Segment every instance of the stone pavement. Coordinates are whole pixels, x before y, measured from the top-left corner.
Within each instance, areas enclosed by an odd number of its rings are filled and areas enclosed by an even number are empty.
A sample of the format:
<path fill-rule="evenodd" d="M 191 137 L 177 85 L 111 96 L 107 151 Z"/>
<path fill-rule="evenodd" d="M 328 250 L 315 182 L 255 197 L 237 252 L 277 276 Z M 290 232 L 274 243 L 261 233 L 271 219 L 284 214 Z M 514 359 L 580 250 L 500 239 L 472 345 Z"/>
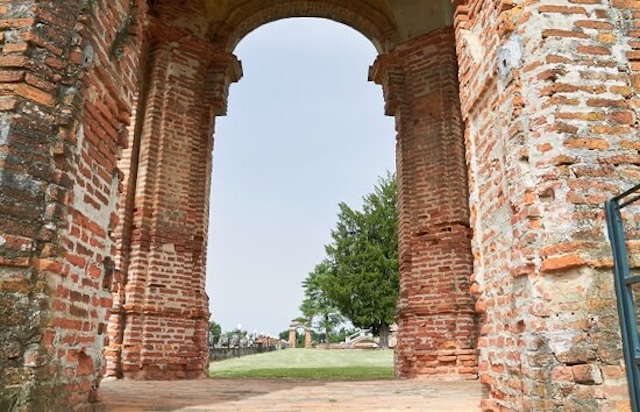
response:
<path fill-rule="evenodd" d="M 403 411 L 454 412 L 477 411 L 482 394 L 481 385 L 477 382 L 436 382 L 420 380 L 401 380 L 342 382 L 333 382 L 285 379 L 205 379 L 192 381 L 134 381 L 126 380 L 103 382 L 100 391 L 102 401 L 98 409 L 109 412 L 176 411 L 202 411 L 257 412 L 275 411 L 279 412 L 334 411 L 367 412 L 372 411 Z"/>

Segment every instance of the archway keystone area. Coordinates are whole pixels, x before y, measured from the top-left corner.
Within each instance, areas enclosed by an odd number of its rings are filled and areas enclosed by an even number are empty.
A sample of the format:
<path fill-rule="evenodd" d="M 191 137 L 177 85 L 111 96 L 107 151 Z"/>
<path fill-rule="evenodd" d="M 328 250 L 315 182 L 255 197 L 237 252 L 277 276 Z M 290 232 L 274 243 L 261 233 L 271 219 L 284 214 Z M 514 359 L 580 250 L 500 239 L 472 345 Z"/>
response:
<path fill-rule="evenodd" d="M 206 375 L 208 299 L 204 291 L 209 187 L 215 118 L 225 114 L 229 87 L 243 75 L 232 48 L 248 33 L 263 24 L 287 17 L 323 17 L 347 24 L 367 36 L 380 53 L 370 70 L 370 79 L 383 87 L 386 113 L 396 120 L 400 266 L 400 294 L 397 310 L 398 337 L 396 370 L 399 377 L 478 378 L 487 388 L 482 410 L 622 410 L 628 401 L 602 203 L 640 180 L 638 125 L 640 81 L 640 6 L 633 0 L 514 2 L 509 1 L 337 0 L 114 0 L 109 2 L 8 0 L 0 5 L 0 410 L 88 410 L 104 375 L 140 379 L 189 379 Z M 629 210 L 629 251 L 637 271 L 640 227 L 636 207 Z"/>

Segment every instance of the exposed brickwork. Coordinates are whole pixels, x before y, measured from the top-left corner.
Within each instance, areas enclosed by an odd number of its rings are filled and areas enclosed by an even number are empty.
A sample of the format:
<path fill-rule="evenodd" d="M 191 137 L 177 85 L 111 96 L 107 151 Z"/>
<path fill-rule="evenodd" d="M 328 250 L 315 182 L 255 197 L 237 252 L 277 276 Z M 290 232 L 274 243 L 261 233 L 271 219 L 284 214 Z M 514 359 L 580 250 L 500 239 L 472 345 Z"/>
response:
<path fill-rule="evenodd" d="M 139 19 L 144 13 L 144 2 L 116 1 L 107 4 L 69 0 L 64 2 L 0 1 L 2 49 L 0 76 L 2 119 L 0 182 L 1 202 L 0 245 L 0 410 L 83 410 L 92 399 L 100 379 L 102 351 L 106 338 L 106 316 L 111 303 L 110 286 L 113 269 L 113 242 L 109 232 L 116 224 L 115 212 L 120 178 L 114 165 L 123 141 L 122 132 L 128 121 L 137 73 L 135 49 L 140 28 Z"/>
<path fill-rule="evenodd" d="M 400 292 L 397 311 L 398 341 L 396 350 L 397 372 L 399 376 L 450 375 L 476 377 L 476 328 L 474 302 L 470 292 L 470 277 L 472 272 L 467 183 L 464 156 L 463 127 L 459 108 L 457 70 L 454 36 L 452 29 L 442 29 L 414 40 L 379 58 L 372 70 L 372 78 L 384 86 L 387 114 L 396 116 L 399 227 Z"/>
<path fill-rule="evenodd" d="M 620 342 L 612 283 L 610 253 L 605 236 L 602 202 L 638 180 L 637 98 L 632 89 L 632 16 L 637 13 L 638 1 L 552 1 L 517 4 L 505 0 L 489 8 L 484 1 L 472 1 L 457 8 L 456 25 L 459 55 L 462 110 L 466 124 L 466 140 L 470 179 L 471 219 L 474 232 L 475 280 L 479 291 L 478 310 L 485 313 L 479 343 L 481 380 L 489 386 L 490 398 L 483 403 L 484 410 L 628 410 L 628 401 L 621 363 Z"/>
<path fill-rule="evenodd" d="M 150 39 L 149 34 L 146 30 L 140 49 L 139 80 L 131 121 L 127 130 L 127 146 L 122 150 L 117 165 L 122 175 L 122 185 L 123 189 L 120 194 L 118 216 L 119 223 L 114 230 L 114 235 L 116 242 L 116 248 L 114 282 L 112 286 L 113 296 L 113 305 L 108 321 L 108 331 L 109 343 L 104 352 L 106 364 L 106 376 L 113 377 L 122 377 L 122 343 L 124 338 L 126 319 L 126 313 L 123 309 L 126 299 L 125 286 L 128 282 L 128 274 L 131 254 L 132 232 L 138 176 L 142 129 L 150 82 L 148 71 Z"/>
<path fill-rule="evenodd" d="M 482 406 L 485 411 L 561 410 L 628 410 L 628 399 L 612 285 L 610 249 L 605 238 L 602 202 L 640 179 L 638 120 L 640 105 L 640 3 L 636 0 L 551 0 L 523 2 L 471 0 L 457 3 L 453 27 L 427 32 L 403 7 L 379 0 L 250 0 L 233 7 L 231 2 L 158 0 L 149 11 L 145 0 L 83 1 L 0 0 L 0 369 L 0 410 L 86 410 L 102 375 L 137 378 L 195 378 L 203 376 L 207 361 L 206 328 L 209 315 L 204 277 L 212 139 L 215 116 L 224 114 L 229 85 L 241 76 L 240 64 L 229 52 L 246 33 L 266 22 L 292 16 L 325 17 L 348 24 L 366 34 L 382 53 L 370 74 L 384 88 L 387 113 L 396 117 L 400 226 L 400 297 L 398 305 L 397 372 L 401 376 L 479 377 L 489 390 Z M 637 207 L 626 214 L 632 267 L 640 266 L 640 221 Z"/>
<path fill-rule="evenodd" d="M 380 52 L 388 51 L 395 44 L 399 42 L 399 35 L 392 20 L 377 7 L 372 7 L 371 2 L 359 0 L 352 0 L 347 3 L 340 1 L 324 1 L 320 2 L 311 0 L 284 1 L 280 0 L 261 0 L 245 3 L 231 13 L 225 21 L 212 27 L 210 35 L 224 43 L 228 51 L 232 51 L 240 41 L 249 33 L 255 29 L 267 23 L 292 16 L 326 18 L 346 24 L 361 32 L 365 37 L 369 38 Z"/>
<path fill-rule="evenodd" d="M 209 189 L 214 114 L 224 114 L 228 84 L 240 76 L 238 62 L 230 56 L 187 31 L 167 26 L 157 20 L 152 22 L 152 36 L 149 54 L 148 88 L 140 129 L 140 147 L 138 157 L 134 201 L 128 206 L 133 208 L 127 271 L 112 318 L 115 322 L 111 330 L 113 344 L 109 352 L 109 375 L 133 378 L 160 379 L 203 377 L 207 366 L 208 354 L 206 335 L 209 315 L 208 302 L 204 289 Z"/>

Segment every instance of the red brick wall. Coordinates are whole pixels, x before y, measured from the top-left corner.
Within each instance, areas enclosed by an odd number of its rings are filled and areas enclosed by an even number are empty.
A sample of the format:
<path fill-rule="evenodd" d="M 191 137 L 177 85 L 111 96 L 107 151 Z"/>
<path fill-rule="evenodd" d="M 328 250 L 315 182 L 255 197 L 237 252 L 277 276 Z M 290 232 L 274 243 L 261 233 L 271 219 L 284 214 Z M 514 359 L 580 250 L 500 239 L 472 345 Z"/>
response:
<path fill-rule="evenodd" d="M 633 47 L 637 1 L 555 0 L 525 3 L 472 1 L 457 8 L 456 25 L 462 110 L 466 126 L 466 135 L 476 288 L 479 292 L 478 309 L 484 312 L 479 343 L 481 381 L 488 386 L 490 397 L 483 404 L 484 410 L 627 410 L 628 402 L 621 361 L 620 341 L 612 283 L 610 251 L 605 235 L 602 206 L 605 199 L 632 185 L 638 178 L 637 96 L 632 89 Z M 511 66 L 501 71 L 500 64 L 505 61 Z M 510 56 L 503 52 L 510 46 Z"/>
<path fill-rule="evenodd" d="M 109 319 L 107 332 L 109 339 L 108 347 L 104 351 L 106 366 L 105 375 L 111 377 L 122 377 L 122 349 L 126 320 L 126 312 L 124 308 L 126 301 L 126 290 L 125 286 L 128 282 L 128 276 L 131 253 L 132 234 L 139 164 L 143 121 L 150 85 L 150 80 L 148 75 L 150 36 L 146 30 L 141 46 L 138 87 L 134 102 L 134 109 L 127 132 L 127 146 L 122 150 L 117 166 L 122 174 L 122 189 L 119 199 L 118 219 L 119 223 L 114 230 L 114 235 L 116 243 L 115 264 L 115 280 L 112 288 L 113 294 L 113 303 Z"/>
<path fill-rule="evenodd" d="M 447 27 L 414 40 L 379 58 L 372 72 L 373 79 L 384 86 L 387 113 L 396 117 L 399 229 L 400 290 L 397 313 L 398 339 L 396 354 L 397 374 L 404 377 L 439 375 L 476 376 L 476 327 L 474 301 L 470 291 L 470 278 L 472 271 L 463 132 L 458 95 L 457 68 L 453 30 Z"/>
<path fill-rule="evenodd" d="M 157 20 L 152 23 L 147 87 L 140 127 L 140 148 L 137 163 L 135 194 L 132 204 L 131 227 L 123 230 L 123 243 L 128 230 L 130 242 L 126 272 L 110 331 L 113 343 L 108 352 L 110 376 L 163 379 L 203 377 L 207 366 L 208 352 L 206 337 L 209 316 L 208 301 L 204 290 L 209 189 L 214 114 L 224 113 L 228 85 L 239 73 L 228 72 L 230 68 L 240 69 L 236 60 L 188 31 L 164 25 Z"/>
<path fill-rule="evenodd" d="M 379 58 L 371 75 L 384 88 L 387 111 L 397 122 L 400 238 L 400 293 L 398 316 L 397 370 L 400 376 L 454 375 L 474 376 L 478 349 L 478 370 L 489 396 L 483 403 L 483 410 L 626 410 L 628 403 L 602 209 L 602 201 L 639 181 L 638 119 L 640 84 L 640 7 L 636 0 L 550 0 L 517 4 L 510 1 L 471 0 L 457 6 L 454 41 L 451 29 L 438 30 L 400 46 Z M 174 3 L 158 8 L 144 40 L 142 33 L 147 14 L 145 1 L 114 0 L 109 2 L 0 0 L 0 408 L 86 409 L 100 380 L 112 289 L 117 292 L 109 329 L 108 374 L 138 378 L 202 377 L 206 364 L 207 298 L 203 290 L 213 119 L 224 112 L 229 84 L 241 76 L 237 60 L 223 51 L 246 18 L 246 28 L 283 14 L 283 9 L 264 1 L 264 15 L 249 13 L 221 28 L 219 46 L 202 41 L 208 30 L 202 3 L 194 0 L 177 9 Z M 342 17 L 382 34 L 387 24 L 362 12 L 362 22 L 351 11 Z M 640 222 L 630 217 L 632 265 L 638 266 Z M 329 15 L 339 20 L 342 12 L 303 3 L 289 9 Z M 135 122 L 129 123 L 136 104 Z M 475 311 L 481 314 L 478 330 Z"/>
<path fill-rule="evenodd" d="M 12 404 L 33 410 L 82 410 L 100 381 L 101 355 L 106 338 L 106 317 L 111 304 L 110 290 L 113 271 L 113 240 L 110 232 L 117 222 L 115 214 L 120 177 L 115 166 L 129 118 L 137 71 L 136 51 L 145 2 L 115 1 L 107 3 L 63 2 L 0 1 L 2 52 L 0 58 L 1 119 L 0 214 L 0 348 L 0 409 L 5 410 Z"/>

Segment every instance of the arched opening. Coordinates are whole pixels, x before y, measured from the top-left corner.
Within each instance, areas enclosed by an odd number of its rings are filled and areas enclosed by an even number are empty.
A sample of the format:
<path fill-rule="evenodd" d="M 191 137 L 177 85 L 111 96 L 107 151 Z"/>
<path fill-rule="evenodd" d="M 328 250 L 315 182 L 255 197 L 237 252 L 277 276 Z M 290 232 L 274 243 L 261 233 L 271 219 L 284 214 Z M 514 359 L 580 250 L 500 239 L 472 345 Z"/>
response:
<path fill-rule="evenodd" d="M 322 17 L 344 23 L 364 34 L 381 54 L 368 76 L 384 88 L 385 113 L 395 117 L 397 131 L 402 280 L 399 306 L 398 371 L 403 377 L 431 373 L 470 375 L 475 373 L 472 299 L 468 296 L 469 259 L 464 190 L 464 168 L 452 28 L 443 26 L 443 2 L 429 3 L 411 1 L 390 3 L 382 0 L 333 1 L 248 1 L 240 3 L 194 0 L 183 2 L 160 0 L 151 2 L 129 2 L 116 12 L 99 3 L 85 5 L 94 12 L 85 43 L 68 45 L 66 56 L 70 62 L 79 61 L 69 85 L 60 94 L 69 97 L 62 118 L 48 123 L 64 126 L 59 137 L 67 142 L 54 148 L 47 161 L 65 170 L 52 173 L 58 183 L 69 186 L 69 193 L 50 186 L 38 207 L 52 214 L 60 213 L 60 235 L 74 253 L 45 249 L 60 260 L 43 260 L 40 267 L 65 274 L 55 288 L 56 321 L 62 328 L 48 331 L 48 343 L 65 339 L 58 354 L 68 352 L 74 384 L 81 382 L 86 393 L 98 386 L 102 372 L 101 353 L 106 341 L 117 351 L 115 370 L 120 377 L 139 379 L 177 379 L 202 377 L 206 373 L 208 302 L 205 286 L 207 212 L 214 120 L 226 113 L 229 84 L 239 80 L 242 68 L 230 51 L 239 39 L 263 24 L 291 16 Z M 118 145 L 124 146 L 128 129 L 140 150 L 130 150 L 134 172 L 123 182 L 116 164 Z M 113 231 L 119 223 L 116 209 L 121 182 L 126 194 L 123 232 Z M 115 268 L 109 255 L 115 254 L 112 233 L 130 244 Z M 117 325 L 104 324 L 114 288 L 123 299 L 110 310 Z M 85 8 L 78 8 L 69 28 L 85 20 Z M 51 107 L 56 106 L 41 95 L 16 89 Z M 78 110 L 75 92 L 87 98 L 87 105 Z M 437 18 L 422 25 L 423 18 L 435 9 Z M 55 224 L 46 226 L 43 237 L 58 229 Z M 433 292 L 451 290 L 443 301 Z M 137 113 L 131 127 L 127 128 L 130 114 Z M 116 329 L 121 339 L 107 339 Z M 76 337 L 87 343 L 75 348 Z M 41 136 L 58 136 L 50 129 Z M 83 323 L 85 314 L 91 314 L 91 322 Z M 35 81 L 45 89 L 53 86 Z M 59 330 L 69 334 L 60 339 Z"/>
<path fill-rule="evenodd" d="M 214 146 L 207 290 L 213 319 L 225 328 L 238 322 L 265 330 L 274 335 L 286 329 L 288 320 L 298 314 L 303 297 L 301 283 L 314 266 L 324 258 L 324 245 L 330 242 L 330 231 L 335 225 L 338 203 L 344 201 L 352 205 L 359 205 L 364 194 L 370 192 L 378 177 L 395 170 L 395 133 L 392 119 L 384 116 L 383 97 L 379 86 L 367 81 L 367 68 L 376 59 L 376 51 L 367 40 L 349 27 L 323 19 L 298 19 L 279 20 L 262 27 L 248 35 L 234 52 L 243 62 L 244 78 L 231 88 L 228 115 L 217 121 Z"/>
<path fill-rule="evenodd" d="M 296 347 L 310 348 L 312 340 L 312 330 L 310 325 L 297 319 L 293 319 L 290 324 L 288 328 L 289 334 L 288 344 L 290 348 L 298 348 Z"/>
<path fill-rule="evenodd" d="M 236 47 L 248 34 L 262 26 L 283 19 L 294 17 L 304 17 L 323 18 L 347 25 L 360 33 L 371 41 L 379 54 L 389 50 L 396 36 L 393 24 L 383 12 L 358 1 L 352 3 L 351 7 L 323 2 L 294 1 L 292 2 L 278 2 L 267 7 L 263 6 L 256 10 L 246 7 L 242 10 L 234 13 L 228 24 L 233 28 L 225 41 L 227 50 L 233 51 Z"/>
<path fill-rule="evenodd" d="M 369 79 L 383 87 L 385 115 L 394 116 L 396 132 L 399 209 L 400 294 L 397 310 L 398 325 L 396 366 L 399 376 L 438 374 L 475 377 L 476 319 L 469 281 L 473 264 L 469 246 L 468 202 L 463 134 L 458 96 L 456 53 L 452 26 L 448 27 L 450 9 L 438 3 L 421 6 L 417 1 L 390 6 L 380 2 L 357 1 L 343 7 L 328 1 L 245 2 L 237 7 L 224 6 L 206 12 L 217 16 L 204 32 L 202 16 L 193 14 L 193 24 L 189 19 L 189 8 L 176 20 L 176 3 L 158 2 L 150 26 L 151 43 L 148 58 L 150 83 L 141 133 L 139 176 L 135 192 L 140 201 L 134 212 L 131 260 L 123 307 L 128 314 L 121 347 L 123 375 L 131 377 L 191 377 L 204 373 L 206 358 L 206 327 L 209 317 L 208 298 L 204 288 L 209 181 L 212 165 L 211 152 L 215 119 L 226 114 L 229 86 L 240 79 L 242 72 L 237 57 L 228 52 L 244 35 L 267 23 L 293 16 L 322 17 L 349 24 L 371 41 L 381 53 L 369 71 Z M 425 15 L 435 13 L 426 24 L 414 14 Z M 255 199 L 240 203 L 247 208 L 256 203 Z M 209 40 L 197 37 L 205 32 Z"/>

